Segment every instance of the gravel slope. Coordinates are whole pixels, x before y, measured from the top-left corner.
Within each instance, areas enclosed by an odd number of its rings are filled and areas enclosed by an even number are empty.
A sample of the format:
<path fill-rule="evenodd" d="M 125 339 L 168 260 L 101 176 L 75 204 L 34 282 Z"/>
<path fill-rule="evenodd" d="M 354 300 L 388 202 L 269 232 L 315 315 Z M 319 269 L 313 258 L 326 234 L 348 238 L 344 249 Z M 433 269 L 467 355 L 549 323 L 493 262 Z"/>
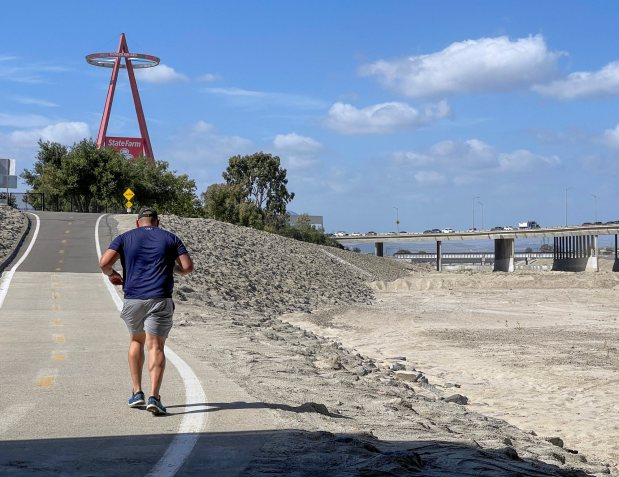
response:
<path fill-rule="evenodd" d="M 18 210 L 11 207 L 4 206 L 0 206 L 0 265 L 10 255 L 21 238 L 23 228 L 27 222 L 26 216 Z"/>
<path fill-rule="evenodd" d="M 411 270 L 410 266 L 390 259 L 380 258 L 302 242 L 268 233 L 207 219 L 187 219 L 174 216 L 164 216 L 161 225 L 179 235 L 187 246 L 199 272 L 186 277 L 177 288 L 177 298 L 181 301 L 198 298 L 209 306 L 248 313 L 257 313 L 272 315 L 295 311 L 309 311 L 326 306 L 366 303 L 370 303 L 374 296 L 367 282 L 375 280 L 391 280 L 408 276 Z"/>

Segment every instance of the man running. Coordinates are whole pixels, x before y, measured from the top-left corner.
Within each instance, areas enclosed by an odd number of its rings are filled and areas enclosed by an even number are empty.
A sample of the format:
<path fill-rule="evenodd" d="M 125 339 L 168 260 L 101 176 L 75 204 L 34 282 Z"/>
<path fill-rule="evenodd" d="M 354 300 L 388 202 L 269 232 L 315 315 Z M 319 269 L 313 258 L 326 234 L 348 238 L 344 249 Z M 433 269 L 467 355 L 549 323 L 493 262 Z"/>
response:
<path fill-rule="evenodd" d="M 166 408 L 161 404 L 160 390 L 166 361 L 164 351 L 165 342 L 172 326 L 174 307 L 172 296 L 174 281 L 173 273 L 184 275 L 193 272 L 193 263 L 182 241 L 175 235 L 159 228 L 158 214 L 153 208 L 142 208 L 139 213 L 136 223 L 137 228 L 117 236 L 112 242 L 100 259 L 100 268 L 113 285 L 123 285 L 124 295 L 124 304 L 121 314 L 130 334 L 130 342 L 128 354 L 129 369 L 133 387 L 131 396 L 128 401 L 129 407 L 136 407 L 147 404 L 146 409 L 156 415 L 166 414 Z M 145 358 L 144 345 L 147 347 L 149 356 L 150 396 L 147 403 L 142 388 L 142 371 Z M 112 268 L 114 263 L 120 258 L 123 269 L 123 277 Z"/>

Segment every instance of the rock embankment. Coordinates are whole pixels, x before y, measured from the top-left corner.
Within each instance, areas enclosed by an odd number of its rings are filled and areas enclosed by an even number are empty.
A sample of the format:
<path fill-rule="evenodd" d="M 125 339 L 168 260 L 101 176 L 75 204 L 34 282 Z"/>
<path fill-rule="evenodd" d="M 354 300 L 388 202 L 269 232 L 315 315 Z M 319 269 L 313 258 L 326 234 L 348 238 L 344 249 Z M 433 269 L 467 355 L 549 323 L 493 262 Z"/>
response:
<path fill-rule="evenodd" d="M 26 216 L 18 210 L 11 207 L 4 206 L 0 206 L 0 266 L 4 261 L 13 251 L 22 237 L 23 229 L 27 222 Z"/>
<path fill-rule="evenodd" d="M 366 303 L 372 302 L 374 295 L 367 283 L 374 280 L 388 280 L 407 276 L 410 272 L 409 265 L 378 257 L 364 256 L 350 252 L 297 241 L 277 235 L 207 219 L 189 219 L 166 215 L 162 220 L 162 227 L 172 231 L 181 237 L 189 250 L 198 273 L 192 274 L 180 281 L 176 289 L 177 297 L 180 301 L 192 301 L 197 299 L 209 306 L 246 313 L 258 313 L 271 316 L 294 311 L 309 311 L 325 306 Z"/>

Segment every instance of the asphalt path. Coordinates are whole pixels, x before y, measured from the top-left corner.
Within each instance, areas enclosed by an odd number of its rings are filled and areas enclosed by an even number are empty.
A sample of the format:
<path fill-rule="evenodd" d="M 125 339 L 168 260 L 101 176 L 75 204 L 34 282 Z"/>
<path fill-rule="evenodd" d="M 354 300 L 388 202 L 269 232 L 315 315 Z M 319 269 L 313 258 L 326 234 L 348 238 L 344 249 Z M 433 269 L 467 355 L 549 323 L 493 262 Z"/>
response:
<path fill-rule="evenodd" d="M 100 242 L 104 251 L 112 236 L 111 229 L 99 214 L 37 213 L 41 225 L 33 243 L 36 216 L 30 215 L 34 227 L 8 270 L 15 266 L 0 313 L 0 383 L 0 475 L 158 475 L 238 475 L 271 435 L 267 430 L 276 429 L 274 417 L 264 410 L 238 409 L 229 403 L 251 401 L 244 391 L 217 372 L 181 350 L 169 351 L 161 399 L 170 411 L 169 416 L 155 417 L 143 409 L 129 409 L 126 403 L 131 387 L 126 363 L 127 331 L 118 314 L 118 298 L 114 299 L 98 267 L 95 231 L 98 224 Z M 33 246 L 27 256 L 23 257 L 31 242 Z M 144 386 L 147 390 L 148 377 L 145 372 Z"/>

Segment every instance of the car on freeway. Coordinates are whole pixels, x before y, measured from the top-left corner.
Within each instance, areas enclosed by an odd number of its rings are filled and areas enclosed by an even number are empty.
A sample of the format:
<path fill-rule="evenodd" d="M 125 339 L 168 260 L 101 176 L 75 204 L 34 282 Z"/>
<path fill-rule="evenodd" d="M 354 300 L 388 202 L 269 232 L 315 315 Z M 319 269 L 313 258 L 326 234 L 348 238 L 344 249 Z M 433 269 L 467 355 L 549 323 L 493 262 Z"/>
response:
<path fill-rule="evenodd" d="M 346 232 L 342 231 L 339 231 L 334 234 L 335 237 L 344 237 L 348 235 Z"/>
<path fill-rule="evenodd" d="M 408 234 L 408 232 L 406 231 L 401 231 L 398 233 L 403 234 Z"/>
<path fill-rule="evenodd" d="M 449 228 L 444 228 L 443 230 L 442 228 L 440 232 L 443 233 L 447 234 L 448 233 L 455 233 L 455 231 L 453 229 Z"/>
<path fill-rule="evenodd" d="M 615 220 L 617 221 L 609 221 L 605 222 L 605 225 L 610 225 L 619 224 L 619 220 Z"/>
<path fill-rule="evenodd" d="M 502 231 L 506 229 L 502 226 L 496 226 L 491 229 L 491 231 Z"/>
<path fill-rule="evenodd" d="M 362 234 L 358 232 L 354 232 L 349 235 L 353 237 L 358 237 L 362 236 Z"/>
<path fill-rule="evenodd" d="M 478 231 L 477 228 L 473 228 L 475 227 L 467 229 L 467 232 L 470 233 Z"/>
<path fill-rule="evenodd" d="M 374 231 L 369 231 L 364 235 L 369 236 L 375 236 L 378 234 Z"/>
<path fill-rule="evenodd" d="M 590 222 L 586 222 L 582 223 L 582 226 L 590 226 L 594 225 Z"/>

